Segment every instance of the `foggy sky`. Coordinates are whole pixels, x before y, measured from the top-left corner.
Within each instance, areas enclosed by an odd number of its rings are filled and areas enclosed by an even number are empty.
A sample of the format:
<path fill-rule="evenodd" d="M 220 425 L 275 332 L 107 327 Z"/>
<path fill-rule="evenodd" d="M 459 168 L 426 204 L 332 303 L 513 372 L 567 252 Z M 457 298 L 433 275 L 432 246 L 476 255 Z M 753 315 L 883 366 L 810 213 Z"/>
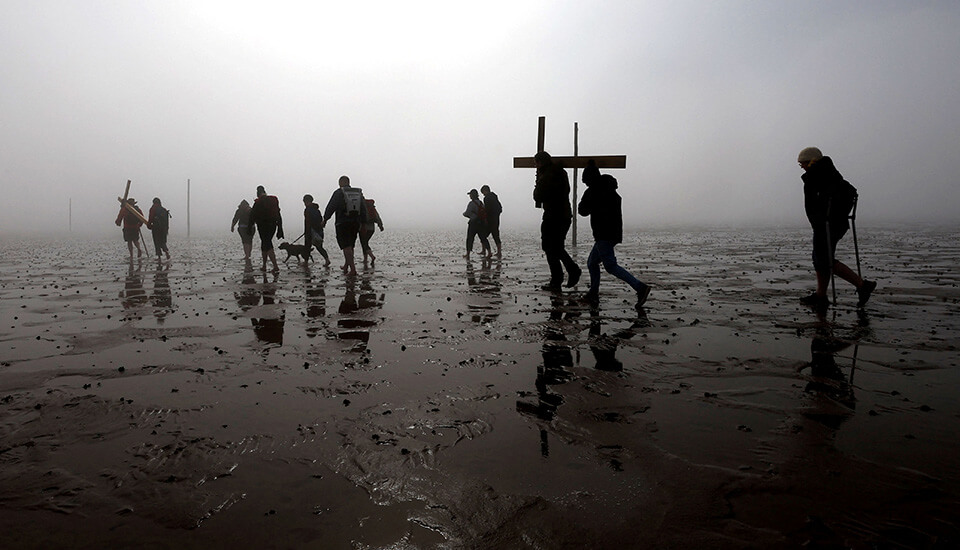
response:
<path fill-rule="evenodd" d="M 557 156 L 573 154 L 573 123 L 579 123 L 579 154 L 626 154 L 628 169 L 610 171 L 619 179 L 626 226 L 803 224 L 801 171 L 795 157 L 806 146 L 819 146 L 862 194 L 858 220 L 863 224 L 911 221 L 955 222 L 958 218 L 960 161 L 960 2 L 558 1 L 265 3 L 182 1 L 140 2 L 0 0 L 0 234 L 67 231 L 71 205 L 73 234 L 110 234 L 126 179 L 144 210 L 157 195 L 173 213 L 172 234 L 186 234 L 187 179 L 191 188 L 191 231 L 196 234 L 227 231 L 236 205 L 262 185 L 279 197 L 291 239 L 302 222 L 302 195 L 310 192 L 323 207 L 343 173 L 375 200 L 387 228 L 463 227 L 468 190 L 488 183 L 504 202 L 503 229 L 536 227 L 540 214 L 532 202 L 533 169 L 512 169 L 512 157 L 535 154 L 537 117 L 546 115 L 546 149 Z"/>

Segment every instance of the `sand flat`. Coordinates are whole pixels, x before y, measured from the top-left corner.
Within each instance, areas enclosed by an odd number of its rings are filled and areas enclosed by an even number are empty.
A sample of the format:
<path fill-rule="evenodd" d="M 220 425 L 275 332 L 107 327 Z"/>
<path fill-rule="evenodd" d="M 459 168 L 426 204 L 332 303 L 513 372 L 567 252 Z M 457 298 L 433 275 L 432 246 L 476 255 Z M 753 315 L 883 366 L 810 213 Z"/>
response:
<path fill-rule="evenodd" d="M 172 261 L 128 261 L 121 241 L 0 240 L 0 546 L 24 548 L 74 547 L 441 548 L 649 548 L 653 547 L 788 548 L 804 545 L 934 547 L 960 541 L 960 406 L 954 396 L 958 382 L 959 229 L 861 229 L 864 272 L 881 286 L 862 312 L 850 287 L 838 286 L 838 306 L 821 316 L 796 302 L 813 284 L 806 231 L 788 229 L 632 231 L 617 251 L 621 263 L 654 287 L 647 308 L 638 314 L 627 286 L 603 273 L 600 308 L 587 307 L 573 290 L 556 296 L 539 290 L 547 270 L 535 234 L 506 235 L 503 260 L 464 262 L 460 232 L 386 232 L 375 235 L 376 267 L 347 278 L 335 268 L 341 257 L 329 241 L 333 269 L 287 262 L 276 275 L 243 263 L 238 238 L 171 240 Z M 583 266 L 590 247 L 583 234 L 575 256 Z M 854 265 L 850 238 L 841 243 L 841 258 Z"/>

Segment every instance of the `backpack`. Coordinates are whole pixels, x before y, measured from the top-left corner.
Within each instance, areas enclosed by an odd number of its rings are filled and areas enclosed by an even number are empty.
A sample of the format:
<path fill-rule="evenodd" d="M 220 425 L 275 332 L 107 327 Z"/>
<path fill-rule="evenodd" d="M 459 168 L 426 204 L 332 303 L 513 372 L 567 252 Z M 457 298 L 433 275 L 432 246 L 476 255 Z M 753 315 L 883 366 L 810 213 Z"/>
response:
<path fill-rule="evenodd" d="M 494 216 L 498 215 L 502 213 L 502 206 L 497 197 L 495 193 L 491 192 L 484 198 L 484 203 L 489 202 L 490 206 L 489 211 Z"/>
<path fill-rule="evenodd" d="M 379 216 L 375 206 L 375 201 L 372 199 L 365 199 L 366 205 L 367 221 L 370 223 L 375 223 L 379 218 Z"/>
<path fill-rule="evenodd" d="M 168 210 L 161 206 L 158 205 L 154 215 L 153 228 L 162 232 L 168 231 L 170 214 Z"/>
<path fill-rule="evenodd" d="M 360 188 L 348 187 L 343 187 L 341 190 L 343 195 L 345 207 L 345 212 L 348 217 L 355 217 L 359 216 L 361 212 L 361 208 L 365 208 L 365 202 Z"/>
<path fill-rule="evenodd" d="M 484 206 L 480 200 L 474 200 L 475 204 L 477 205 L 478 215 L 478 221 L 483 224 L 487 224 L 487 212 Z"/>

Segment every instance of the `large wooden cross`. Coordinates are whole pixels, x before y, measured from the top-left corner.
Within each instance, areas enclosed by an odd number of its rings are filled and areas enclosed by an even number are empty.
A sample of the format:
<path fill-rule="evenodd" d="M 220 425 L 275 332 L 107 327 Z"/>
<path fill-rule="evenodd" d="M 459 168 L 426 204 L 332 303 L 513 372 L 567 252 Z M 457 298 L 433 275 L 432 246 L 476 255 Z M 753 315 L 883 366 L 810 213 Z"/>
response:
<path fill-rule="evenodd" d="M 598 168 L 613 169 L 621 169 L 626 168 L 626 155 L 602 155 L 580 156 L 578 150 L 578 128 L 575 122 L 574 131 L 574 156 L 558 156 L 550 155 L 553 161 L 563 167 L 574 169 L 573 186 L 573 204 L 575 212 L 577 201 L 577 170 L 587 167 L 590 160 L 594 161 Z M 538 124 L 537 152 L 544 151 L 545 125 L 545 116 L 539 116 Z M 513 157 L 514 168 L 536 168 L 534 157 Z M 575 247 L 577 243 L 577 218 L 574 214 L 573 221 L 572 243 Z"/>
<path fill-rule="evenodd" d="M 122 207 L 134 215 L 139 219 L 145 224 L 149 223 L 145 217 L 144 217 L 142 213 L 135 209 L 132 205 L 127 202 L 129 191 L 131 183 L 131 180 L 127 180 L 125 191 L 123 197 L 117 197 L 118 201 L 121 203 Z"/>

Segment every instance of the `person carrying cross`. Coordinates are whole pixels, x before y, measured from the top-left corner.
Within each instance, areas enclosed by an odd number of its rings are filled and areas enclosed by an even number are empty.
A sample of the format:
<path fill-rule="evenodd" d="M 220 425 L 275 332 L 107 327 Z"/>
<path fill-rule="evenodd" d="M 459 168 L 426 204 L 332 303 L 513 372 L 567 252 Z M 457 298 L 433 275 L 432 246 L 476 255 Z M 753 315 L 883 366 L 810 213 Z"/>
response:
<path fill-rule="evenodd" d="M 566 287 L 574 287 L 583 272 L 565 249 L 565 240 L 571 224 L 572 212 L 569 196 L 570 190 L 569 178 L 563 167 L 553 161 L 552 157 L 545 151 L 540 151 L 534 157 L 536 172 L 536 182 L 533 193 L 536 206 L 543 209 L 541 228 L 541 247 L 545 254 L 550 271 L 550 281 L 540 288 L 554 292 L 561 290 L 565 267 L 568 277 Z"/>
<path fill-rule="evenodd" d="M 127 245 L 131 261 L 133 257 L 133 249 L 136 245 L 138 259 L 144 254 L 141 249 L 139 241 L 140 237 L 140 229 L 143 224 L 141 219 L 142 215 L 142 211 L 136 204 L 136 200 L 132 197 L 126 199 L 126 203 L 141 214 L 139 218 L 122 203 L 115 222 L 117 226 L 122 226 L 123 238 Z"/>

